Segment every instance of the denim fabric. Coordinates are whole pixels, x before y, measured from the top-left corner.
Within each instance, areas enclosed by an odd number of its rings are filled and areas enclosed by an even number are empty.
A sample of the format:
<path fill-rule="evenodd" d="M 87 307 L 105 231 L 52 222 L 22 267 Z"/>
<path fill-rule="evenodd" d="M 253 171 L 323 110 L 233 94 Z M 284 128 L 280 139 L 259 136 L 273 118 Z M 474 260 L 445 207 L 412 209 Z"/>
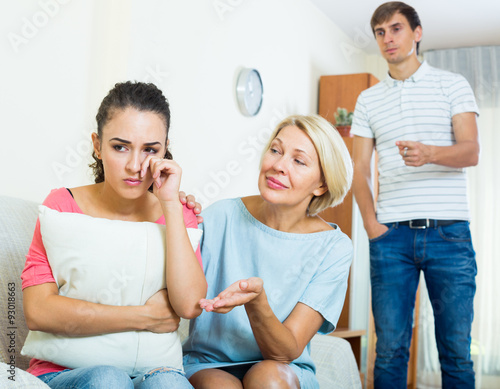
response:
<path fill-rule="evenodd" d="M 124 371 L 112 366 L 92 366 L 94 367 L 80 368 L 72 370 L 66 370 L 58 372 L 44 374 L 37 377 L 53 389 L 92 389 L 97 388 L 120 389 L 134 388 L 131 378 Z"/>
<path fill-rule="evenodd" d="M 421 270 L 423 271 L 435 318 L 435 332 L 442 372 L 442 388 L 474 388 L 474 373 L 470 356 L 471 328 L 473 317 L 473 301 L 476 288 L 475 277 L 477 271 L 468 222 L 459 222 L 446 226 L 433 227 L 425 229 L 414 229 L 394 223 L 388 223 L 389 230 L 381 236 L 370 240 L 370 270 L 372 293 L 372 305 L 377 339 L 374 378 L 375 388 L 385 389 L 396 388 L 406 388 L 407 373 L 415 297 Z"/>
<path fill-rule="evenodd" d="M 112 366 L 91 366 L 93 367 L 80 368 L 45 374 L 38 377 L 52 389 L 98 389 L 102 388 L 111 389 L 140 389 L 151 389 L 170 388 L 191 389 L 193 388 L 185 376 L 184 373 L 176 369 L 166 368 L 161 368 L 155 369 L 132 379 L 124 371 Z"/>

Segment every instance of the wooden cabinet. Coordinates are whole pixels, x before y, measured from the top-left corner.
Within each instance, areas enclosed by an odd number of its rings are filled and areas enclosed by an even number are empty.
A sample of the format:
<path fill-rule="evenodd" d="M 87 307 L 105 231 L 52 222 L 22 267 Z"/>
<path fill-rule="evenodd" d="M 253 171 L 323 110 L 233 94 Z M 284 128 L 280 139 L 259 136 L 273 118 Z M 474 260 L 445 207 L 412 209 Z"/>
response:
<path fill-rule="evenodd" d="M 355 105 L 359 94 L 364 90 L 378 83 L 378 79 L 374 76 L 368 73 L 359 73 L 355 74 L 322 76 L 320 78 L 319 105 L 319 114 L 335 125 L 335 120 L 333 115 L 339 107 L 345 108 L 349 111 L 354 111 Z"/>
<path fill-rule="evenodd" d="M 362 91 L 376 84 L 379 80 L 369 73 L 321 76 L 319 91 L 319 114 L 335 125 L 334 114 L 339 106 L 350 111 L 354 111 L 357 98 Z M 364 330 L 350 328 L 349 324 L 350 308 L 350 290 L 351 282 L 350 277 L 344 305 L 336 330 L 331 335 L 345 338 L 351 343 L 358 365 L 361 370 L 361 339 L 365 334 Z M 343 232 L 352 238 L 352 226 L 353 196 L 349 191 L 343 203 L 336 207 L 327 209 L 319 215 L 326 220 L 338 224 Z M 373 388 L 373 370 L 375 358 L 375 345 L 376 339 L 372 315 L 370 311 L 370 316 L 368 328 L 367 355 L 367 388 Z M 416 388 L 416 378 L 418 326 L 416 321 L 413 331 L 408 374 L 408 388 Z M 352 156 L 353 137 L 342 137 Z M 418 318 L 418 293 L 415 310 L 415 317 Z M 378 185 L 374 182 L 375 193 Z M 374 177 L 375 182 L 377 178 L 376 171 Z"/>

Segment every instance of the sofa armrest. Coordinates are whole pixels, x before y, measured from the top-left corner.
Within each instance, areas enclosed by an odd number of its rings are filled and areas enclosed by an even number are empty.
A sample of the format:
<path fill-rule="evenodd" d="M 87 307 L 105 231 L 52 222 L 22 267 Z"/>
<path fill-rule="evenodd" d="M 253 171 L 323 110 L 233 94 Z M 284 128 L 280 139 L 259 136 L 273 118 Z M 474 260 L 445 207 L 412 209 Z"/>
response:
<path fill-rule="evenodd" d="M 6 364 L 0 361 L 0 388 L 14 388 L 47 389 L 51 388 L 38 378 L 23 370 Z"/>
<path fill-rule="evenodd" d="M 332 336 L 316 334 L 311 341 L 311 356 L 316 366 L 316 374 L 319 382 L 320 388 L 334 388 L 343 389 L 362 388 L 358 369 L 350 343 L 344 339 Z"/>
<path fill-rule="evenodd" d="M 2 316 L 0 316 L 0 362 L 10 363 L 13 357 L 18 368 L 28 369 L 30 358 L 19 354 L 28 332 L 24 317 L 20 276 L 23 269 L 28 251 L 33 235 L 38 213 L 38 203 L 4 196 L 0 196 L 0 283 L 2 290 L 0 297 L 0 305 Z M 13 326 L 8 318 L 7 311 L 13 309 L 15 313 L 14 327 L 16 327 L 14 340 L 10 338 L 8 328 Z M 13 291 L 12 301 L 8 301 L 7 287 L 9 283 Z"/>

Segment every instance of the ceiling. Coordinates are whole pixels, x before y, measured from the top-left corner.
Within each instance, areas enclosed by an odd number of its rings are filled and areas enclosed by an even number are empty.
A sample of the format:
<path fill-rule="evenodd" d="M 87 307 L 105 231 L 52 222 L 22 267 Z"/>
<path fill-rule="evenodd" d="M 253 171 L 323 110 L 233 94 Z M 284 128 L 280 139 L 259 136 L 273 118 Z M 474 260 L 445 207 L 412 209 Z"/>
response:
<path fill-rule="evenodd" d="M 423 36 L 420 46 L 420 51 L 450 48 L 493 45 L 500 45 L 500 0 L 413 0 L 405 2 L 414 7 L 419 14 L 423 30 Z M 353 0 L 349 1 L 321 0 L 309 0 L 314 4 L 330 19 L 352 39 L 357 46 L 370 54 L 378 54 L 378 48 L 373 37 L 369 24 L 373 11 L 385 0 Z"/>

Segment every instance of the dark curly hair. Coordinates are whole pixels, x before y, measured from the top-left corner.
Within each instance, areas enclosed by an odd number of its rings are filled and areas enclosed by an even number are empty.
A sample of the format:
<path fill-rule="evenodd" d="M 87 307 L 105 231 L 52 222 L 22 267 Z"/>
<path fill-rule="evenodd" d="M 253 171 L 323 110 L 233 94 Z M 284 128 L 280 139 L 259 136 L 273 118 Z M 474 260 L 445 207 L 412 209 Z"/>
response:
<path fill-rule="evenodd" d="M 113 116 L 116 111 L 123 110 L 129 107 L 135 108 L 140 111 L 147 111 L 159 114 L 164 120 L 166 131 L 166 142 L 168 139 L 168 135 L 170 124 L 170 113 L 169 104 L 161 90 L 151 83 L 135 82 L 128 81 L 123 83 L 117 83 L 109 92 L 101 103 L 96 116 L 98 137 L 102 140 L 102 134 L 103 128 Z M 92 155 L 95 162 L 89 165 L 93 170 L 95 183 L 99 183 L 104 181 L 104 170 L 102 160 L 98 158 L 94 151 Z M 164 157 L 167 159 L 173 159 L 170 152 L 167 148 Z"/>

